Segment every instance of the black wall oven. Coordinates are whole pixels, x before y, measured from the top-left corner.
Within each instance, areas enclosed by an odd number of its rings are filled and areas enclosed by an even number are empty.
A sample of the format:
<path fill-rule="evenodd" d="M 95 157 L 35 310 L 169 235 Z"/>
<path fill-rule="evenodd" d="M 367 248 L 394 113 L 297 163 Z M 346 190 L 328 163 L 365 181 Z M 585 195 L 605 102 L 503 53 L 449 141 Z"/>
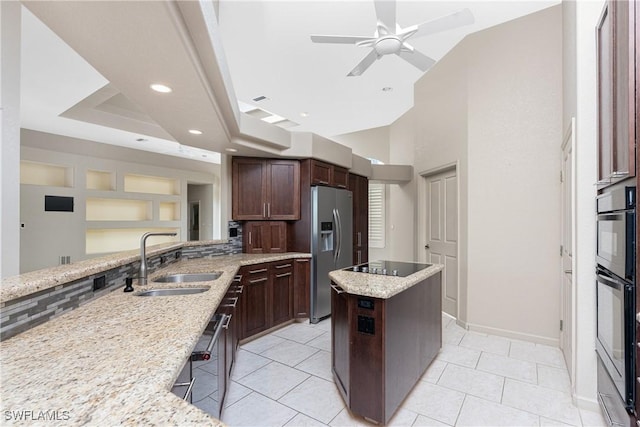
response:
<path fill-rule="evenodd" d="M 598 398 L 611 425 L 616 425 L 615 419 L 621 405 L 630 412 L 634 407 L 635 349 L 635 188 L 631 186 L 618 185 L 597 197 L 597 207 L 596 299 L 597 305 L 596 349 L 599 361 L 598 386 Z"/>

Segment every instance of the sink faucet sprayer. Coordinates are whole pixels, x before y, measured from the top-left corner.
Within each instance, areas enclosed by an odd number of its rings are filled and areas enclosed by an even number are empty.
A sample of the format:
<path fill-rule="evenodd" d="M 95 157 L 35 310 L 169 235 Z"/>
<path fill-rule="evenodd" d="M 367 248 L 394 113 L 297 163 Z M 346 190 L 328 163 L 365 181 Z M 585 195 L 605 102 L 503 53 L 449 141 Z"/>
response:
<path fill-rule="evenodd" d="M 142 235 L 140 242 L 140 264 L 138 281 L 139 285 L 147 285 L 147 268 L 146 251 L 145 247 L 146 243 L 146 239 L 150 236 L 175 236 L 178 234 L 174 232 L 147 232 Z"/>

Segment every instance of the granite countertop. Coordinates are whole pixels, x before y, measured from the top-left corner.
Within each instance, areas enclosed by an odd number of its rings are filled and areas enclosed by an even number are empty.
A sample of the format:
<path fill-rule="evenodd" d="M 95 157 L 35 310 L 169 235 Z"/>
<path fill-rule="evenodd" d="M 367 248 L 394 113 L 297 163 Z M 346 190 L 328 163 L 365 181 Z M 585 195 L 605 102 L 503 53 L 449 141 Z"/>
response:
<path fill-rule="evenodd" d="M 424 269 L 405 277 L 390 276 L 349 271 L 347 270 L 337 270 L 329 273 L 330 279 L 342 288 L 347 293 L 356 295 L 365 296 L 383 299 L 388 299 L 439 272 L 445 267 L 440 264 L 433 264 Z"/>
<path fill-rule="evenodd" d="M 136 291 L 155 288 L 211 286 L 211 290 L 198 294 L 162 297 L 140 297 L 117 289 L 70 312 L 0 343 L 1 381 L 2 399 L 0 406 L 6 424 L 10 424 L 21 411 L 32 411 L 27 425 L 53 425 L 47 418 L 35 421 L 42 411 L 57 416 L 57 424 L 72 425 L 222 425 L 222 423 L 169 392 L 185 362 L 226 292 L 240 266 L 296 258 L 308 258 L 310 254 L 286 253 L 258 255 L 242 254 L 181 261 L 155 272 L 146 286 L 134 286 Z M 194 273 L 218 271 L 224 273 L 216 281 L 184 283 L 156 283 L 153 278 L 172 273 Z"/>

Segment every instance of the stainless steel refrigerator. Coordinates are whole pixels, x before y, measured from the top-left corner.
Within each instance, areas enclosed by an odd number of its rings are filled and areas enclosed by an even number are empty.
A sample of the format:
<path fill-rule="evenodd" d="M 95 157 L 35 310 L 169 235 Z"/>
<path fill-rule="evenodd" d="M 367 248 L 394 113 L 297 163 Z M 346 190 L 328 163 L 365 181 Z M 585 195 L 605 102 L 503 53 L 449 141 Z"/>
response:
<path fill-rule="evenodd" d="M 329 272 L 352 265 L 352 219 L 353 201 L 351 191 L 329 187 L 313 186 L 311 190 L 312 219 L 311 224 L 312 229 L 311 250 L 312 254 L 311 273 L 311 282 L 310 319 L 311 323 L 316 323 L 331 314 L 331 298 Z"/>

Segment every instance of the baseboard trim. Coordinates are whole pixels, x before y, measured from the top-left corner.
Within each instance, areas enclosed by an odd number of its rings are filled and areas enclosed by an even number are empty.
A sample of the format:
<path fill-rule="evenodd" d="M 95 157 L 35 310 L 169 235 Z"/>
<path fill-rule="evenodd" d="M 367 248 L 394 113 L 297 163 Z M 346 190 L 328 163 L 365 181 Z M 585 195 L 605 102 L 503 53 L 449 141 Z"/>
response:
<path fill-rule="evenodd" d="M 575 394 L 572 395 L 575 404 L 578 408 L 588 410 L 594 412 L 601 412 L 601 408 L 597 400 L 579 396 Z"/>
<path fill-rule="evenodd" d="M 559 347 L 559 339 L 524 333 L 520 332 L 474 324 L 466 322 L 456 321 L 460 326 L 468 330 L 476 332 L 500 336 L 508 338 L 531 342 L 555 347 Z"/>

